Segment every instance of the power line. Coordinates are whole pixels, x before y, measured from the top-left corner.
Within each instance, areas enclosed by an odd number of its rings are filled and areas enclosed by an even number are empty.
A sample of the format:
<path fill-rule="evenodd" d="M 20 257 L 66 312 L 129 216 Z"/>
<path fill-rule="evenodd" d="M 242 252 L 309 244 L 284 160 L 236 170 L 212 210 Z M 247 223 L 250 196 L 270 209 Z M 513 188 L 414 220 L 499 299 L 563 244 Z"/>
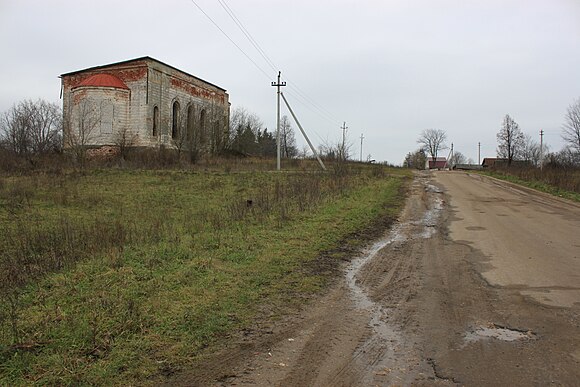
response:
<path fill-rule="evenodd" d="M 217 0 L 222 7 L 237 26 L 266 62 L 274 71 L 278 71 L 279 67 L 274 63 L 247 29 L 231 8 L 227 3 L 226 0 Z M 338 123 L 341 120 L 339 120 L 323 108 L 306 95 L 307 94 L 298 87 L 299 86 L 286 76 L 285 78 L 290 82 L 289 87 L 293 89 L 296 93 L 308 103 L 310 104 L 322 114 Z"/>
<path fill-rule="evenodd" d="M 296 101 L 309 110 L 316 114 L 320 114 L 314 110 L 307 104 L 300 100 L 299 96 L 294 94 L 291 92 L 288 94 L 296 98 Z M 317 131 L 312 128 L 310 130 L 319 138 L 322 143 L 327 143 L 329 139 L 324 139 Z M 332 121 L 328 121 L 334 126 L 335 123 Z M 325 120 L 329 120 L 324 117 L 321 117 L 327 119 Z"/>
<path fill-rule="evenodd" d="M 319 105 L 304 92 L 294 83 L 289 83 L 290 88 L 292 88 L 296 94 L 294 95 L 300 103 L 325 120 L 334 125 L 341 121 Z M 270 67 L 275 71 L 277 67 L 247 29 L 226 2 L 225 0 L 218 0 L 219 3 L 226 12 Z M 219 31 L 265 76 L 270 79 L 268 73 L 241 48 L 219 25 L 195 0 L 190 0 Z M 324 142 L 325 141 L 316 131 L 312 131 Z M 299 100 L 302 98 L 303 102 Z"/>
<path fill-rule="evenodd" d="M 332 114 L 325 109 L 323 108 L 306 95 L 306 93 L 301 90 L 296 84 L 290 85 L 290 87 L 298 94 L 303 97 L 305 101 L 309 103 L 316 109 L 320 112 L 319 116 L 320 114 L 324 116 L 335 124 L 340 122 L 341 121 Z M 287 80 L 291 82 L 291 81 L 287 76 Z"/>
<path fill-rule="evenodd" d="M 228 5 L 225 0 L 218 0 L 218 1 L 222 7 L 246 37 L 262 57 L 266 62 L 272 69 L 272 70 L 276 71 L 278 67 L 272 61 L 258 43 L 252 36 L 248 30 L 245 27 L 241 21 L 235 14 L 233 10 Z"/>
<path fill-rule="evenodd" d="M 304 106 L 317 115 L 325 120 L 330 124 L 334 126 L 341 121 L 334 120 L 334 118 L 324 114 L 311 103 L 303 96 L 295 91 L 295 89 L 291 87 L 292 91 L 286 94 L 292 95 Z M 288 85 L 291 86 L 291 84 Z"/>
<path fill-rule="evenodd" d="M 270 79 L 270 77 L 252 58 L 224 31 L 194 0 L 189 0 L 211 21 L 211 22 L 242 54 L 261 72 L 265 75 L 266 78 Z"/>

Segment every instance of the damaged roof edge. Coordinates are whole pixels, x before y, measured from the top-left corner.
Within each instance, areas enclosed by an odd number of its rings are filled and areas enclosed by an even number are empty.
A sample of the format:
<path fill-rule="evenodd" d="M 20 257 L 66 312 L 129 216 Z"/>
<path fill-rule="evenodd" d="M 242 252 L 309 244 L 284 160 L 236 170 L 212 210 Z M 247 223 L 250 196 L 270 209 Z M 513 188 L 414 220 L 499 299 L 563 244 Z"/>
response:
<path fill-rule="evenodd" d="M 228 91 L 223 88 L 205 80 L 184 71 L 161 61 L 156 59 L 149 56 L 144 56 L 142 57 L 136 58 L 103 65 L 96 66 L 79 70 L 74 71 L 61 74 L 59 77 L 68 76 L 87 71 L 91 71 L 96 70 L 105 69 L 109 67 L 118 65 L 127 64 L 133 62 L 145 60 L 150 60 L 158 63 L 180 72 L 194 78 L 207 84 L 215 87 L 225 92 Z"/>

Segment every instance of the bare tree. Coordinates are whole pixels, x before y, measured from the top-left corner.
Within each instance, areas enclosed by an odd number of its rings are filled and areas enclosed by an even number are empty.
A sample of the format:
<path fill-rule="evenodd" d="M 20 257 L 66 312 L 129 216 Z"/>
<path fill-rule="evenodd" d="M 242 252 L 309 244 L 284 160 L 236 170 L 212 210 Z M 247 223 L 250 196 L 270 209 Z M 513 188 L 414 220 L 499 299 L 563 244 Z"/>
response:
<path fill-rule="evenodd" d="M 24 113 L 19 105 L 15 105 L 10 109 L 3 113 L 0 122 L 0 126 L 2 141 L 8 149 L 16 154 L 23 155 L 29 151 L 30 147 L 30 138 L 28 129 L 30 125 L 29 118 Z"/>
<path fill-rule="evenodd" d="M 181 160 L 181 156 L 183 152 L 188 149 L 188 138 L 187 123 L 187 109 L 182 109 L 179 114 L 175 127 L 172 134 L 172 143 L 177 151 L 177 156 L 178 160 Z"/>
<path fill-rule="evenodd" d="M 539 143 L 532 138 L 529 134 L 524 134 L 523 145 L 521 153 L 521 159 L 533 165 L 538 166 L 540 165 L 542 154 Z M 546 154 L 549 152 L 547 145 L 543 144 L 543 153 Z"/>
<path fill-rule="evenodd" d="M 334 147 L 336 151 L 337 159 L 339 162 L 346 161 L 350 158 L 351 151 L 353 146 L 353 143 L 348 140 L 347 140 L 345 136 L 342 141 L 338 142 L 337 143 Z"/>
<path fill-rule="evenodd" d="M 213 100 L 209 108 L 210 117 L 209 144 L 209 152 L 213 155 L 219 155 L 227 148 L 230 133 L 227 124 L 227 115 L 224 115 L 224 110 Z"/>
<path fill-rule="evenodd" d="M 338 152 L 336 148 L 327 140 L 318 145 L 318 152 L 321 157 L 325 159 L 332 160 L 337 159 L 338 157 Z"/>
<path fill-rule="evenodd" d="M 288 158 L 292 158 L 297 156 L 298 150 L 296 146 L 295 134 L 290 121 L 288 117 L 285 115 L 280 119 L 281 151 L 282 157 Z"/>
<path fill-rule="evenodd" d="M 61 148 L 62 119 L 62 112 L 60 108 L 57 104 L 48 102 L 40 99 L 35 102 L 29 101 L 25 103 L 29 112 L 31 119 L 30 135 L 32 152 L 37 154 L 44 153 Z"/>
<path fill-rule="evenodd" d="M 465 155 L 464 156 L 461 152 L 455 151 L 454 150 L 453 154 L 448 162 L 452 165 L 462 164 L 466 164 L 467 163 L 467 159 Z"/>
<path fill-rule="evenodd" d="M 119 150 L 119 155 L 123 161 L 127 155 L 128 149 L 135 145 L 137 139 L 137 135 L 131 131 L 127 125 L 125 125 L 118 131 L 115 137 L 115 144 Z"/>
<path fill-rule="evenodd" d="M 498 143 L 497 153 L 498 157 L 507 158 L 508 166 L 511 165 L 512 161 L 521 156 L 525 145 L 524 136 L 518 125 L 508 114 L 504 118 L 501 129 L 496 135 Z"/>
<path fill-rule="evenodd" d="M 248 112 L 244 107 L 237 107 L 232 111 L 230 119 L 229 141 L 228 148 L 241 153 L 253 154 L 259 151 L 257 144 L 257 139 L 261 137 L 264 131 L 264 126 L 261 120 L 256 114 Z"/>
<path fill-rule="evenodd" d="M 573 104 L 568 107 L 567 112 L 565 116 L 565 123 L 563 127 L 563 132 L 562 137 L 567 144 L 578 153 L 580 154 L 580 98 L 573 103 Z"/>
<path fill-rule="evenodd" d="M 61 142 L 62 122 L 62 114 L 58 105 L 40 99 L 36 101 L 28 100 L 22 101 L 15 105 L 0 117 L 0 136 L 4 144 L 13 152 L 20 155 L 29 154 L 38 154 L 60 149 Z"/>
<path fill-rule="evenodd" d="M 422 147 L 427 154 L 432 157 L 433 161 L 436 161 L 437 156 L 440 150 L 446 149 L 445 140 L 446 142 L 446 134 L 444 130 L 438 129 L 427 129 L 422 131 L 418 140 L 417 141 Z"/>
<path fill-rule="evenodd" d="M 580 153 L 575 151 L 570 147 L 566 147 L 557 153 L 551 153 L 546 156 L 547 164 L 553 167 L 562 168 L 576 168 L 580 167 Z"/>
<path fill-rule="evenodd" d="M 65 122 L 65 147 L 69 149 L 73 154 L 76 160 L 84 167 L 86 160 L 86 152 L 88 147 L 93 141 L 96 135 L 96 130 L 100 122 L 100 113 L 97 104 L 93 101 L 89 99 L 84 99 L 74 106 L 69 122 Z"/>
<path fill-rule="evenodd" d="M 205 137 L 201 135 L 202 127 L 201 117 L 200 116 L 201 112 L 197 105 L 193 103 L 191 103 L 184 112 L 182 119 L 184 123 L 183 127 L 185 132 L 183 137 L 177 140 L 180 142 L 184 141 L 186 147 L 189 152 L 189 159 L 191 163 L 197 163 L 203 152 L 203 145 L 201 140 Z"/>
<path fill-rule="evenodd" d="M 421 148 L 416 151 L 411 153 L 411 152 L 407 154 L 403 163 L 403 167 L 417 169 L 421 170 L 425 168 L 427 157 L 423 148 Z"/>

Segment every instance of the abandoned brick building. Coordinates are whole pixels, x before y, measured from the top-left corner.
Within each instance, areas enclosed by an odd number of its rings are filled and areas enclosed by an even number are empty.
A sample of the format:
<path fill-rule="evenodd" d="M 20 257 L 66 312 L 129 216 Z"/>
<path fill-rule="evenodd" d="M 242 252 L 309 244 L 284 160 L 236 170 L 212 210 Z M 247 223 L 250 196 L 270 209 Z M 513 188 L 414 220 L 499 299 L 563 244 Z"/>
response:
<path fill-rule="evenodd" d="M 183 150 L 194 150 L 200 153 L 215 153 L 221 150 L 227 138 L 229 122 L 229 98 L 226 90 L 150 57 L 139 58 L 67 73 L 61 75 L 62 88 L 65 147 L 77 146 L 96 147 L 107 145 L 116 146 L 155 147 L 163 146 Z"/>

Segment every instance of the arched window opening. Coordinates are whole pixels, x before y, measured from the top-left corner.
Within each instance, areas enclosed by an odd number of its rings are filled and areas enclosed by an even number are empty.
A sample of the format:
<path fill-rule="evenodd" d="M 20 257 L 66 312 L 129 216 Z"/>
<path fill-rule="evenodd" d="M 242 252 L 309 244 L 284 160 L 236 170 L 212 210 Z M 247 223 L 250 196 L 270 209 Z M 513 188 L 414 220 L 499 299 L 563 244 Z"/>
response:
<path fill-rule="evenodd" d="M 154 106 L 153 111 L 153 119 L 152 134 L 153 136 L 157 136 L 158 135 L 159 121 L 159 110 L 157 106 Z"/>
<path fill-rule="evenodd" d="M 173 104 L 172 115 L 172 138 L 174 139 L 178 137 L 179 133 L 179 116 L 180 108 L 179 104 L 176 100 Z"/>
<path fill-rule="evenodd" d="M 194 141 L 194 133 L 195 127 L 194 129 L 195 121 L 195 110 L 193 105 L 189 105 L 187 115 L 187 139 L 190 143 Z"/>
<path fill-rule="evenodd" d="M 206 111 L 207 110 L 203 109 L 200 114 L 200 119 L 199 128 L 200 130 L 199 135 L 199 139 L 200 143 L 205 143 L 206 135 Z"/>

